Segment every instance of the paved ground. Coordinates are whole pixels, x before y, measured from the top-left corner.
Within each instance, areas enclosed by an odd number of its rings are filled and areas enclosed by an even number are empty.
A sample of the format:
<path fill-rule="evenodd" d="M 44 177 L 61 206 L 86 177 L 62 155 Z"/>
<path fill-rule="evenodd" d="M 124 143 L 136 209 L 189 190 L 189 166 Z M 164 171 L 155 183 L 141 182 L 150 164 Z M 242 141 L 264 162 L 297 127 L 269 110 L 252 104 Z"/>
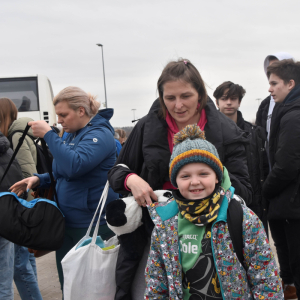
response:
<path fill-rule="evenodd" d="M 43 300 L 62 299 L 58 277 L 56 268 L 55 257 L 55 253 L 53 252 L 45 256 L 37 259 L 38 281 L 42 296 Z M 16 288 L 15 289 L 15 295 L 14 300 L 21 300 Z M 272 237 L 270 240 L 272 250 L 274 254 L 276 254 Z M 276 256 L 277 261 L 277 255 Z"/>
<path fill-rule="evenodd" d="M 36 259 L 37 264 L 38 278 L 38 282 L 39 286 L 43 299 L 43 300 L 62 299 L 62 295 L 58 278 L 56 267 L 55 256 L 55 252 L 52 252 L 44 256 Z M 17 300 L 21 300 L 21 299 L 16 288 L 15 289 L 15 294 L 14 299 Z"/>

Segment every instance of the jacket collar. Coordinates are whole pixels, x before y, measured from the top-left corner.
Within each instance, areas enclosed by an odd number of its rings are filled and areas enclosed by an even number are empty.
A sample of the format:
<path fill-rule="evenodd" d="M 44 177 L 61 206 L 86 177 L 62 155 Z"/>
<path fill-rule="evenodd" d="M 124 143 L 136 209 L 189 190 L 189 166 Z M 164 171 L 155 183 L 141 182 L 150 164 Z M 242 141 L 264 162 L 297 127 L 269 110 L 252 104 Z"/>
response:
<path fill-rule="evenodd" d="M 294 87 L 289 93 L 285 99 L 283 103 L 285 104 L 283 105 L 288 105 L 286 104 L 291 103 L 297 100 L 298 98 L 299 100 L 300 94 L 300 85 L 298 85 Z"/>
<path fill-rule="evenodd" d="M 237 111 L 237 126 L 243 130 L 245 130 L 245 122 L 243 118 L 242 113 L 239 111 Z"/>
<path fill-rule="evenodd" d="M 175 200 L 174 200 L 163 206 L 158 206 L 156 209 L 157 214 L 158 214 L 162 221 L 165 221 L 177 215 L 179 212 L 178 206 Z M 226 193 L 221 205 L 218 216 L 214 224 L 217 222 L 222 221 L 226 222 L 227 221 L 227 217 L 228 201 Z M 232 197 L 234 194 L 234 188 L 230 186 L 229 191 Z"/>
<path fill-rule="evenodd" d="M 224 161 L 223 144 L 223 140 L 221 124 L 218 114 L 222 114 L 216 108 L 212 100 L 208 97 L 207 103 L 204 109 L 205 109 L 207 120 L 207 122 L 204 130 L 205 132 L 206 139 L 216 147 L 218 151 L 220 158 L 221 161 Z"/>

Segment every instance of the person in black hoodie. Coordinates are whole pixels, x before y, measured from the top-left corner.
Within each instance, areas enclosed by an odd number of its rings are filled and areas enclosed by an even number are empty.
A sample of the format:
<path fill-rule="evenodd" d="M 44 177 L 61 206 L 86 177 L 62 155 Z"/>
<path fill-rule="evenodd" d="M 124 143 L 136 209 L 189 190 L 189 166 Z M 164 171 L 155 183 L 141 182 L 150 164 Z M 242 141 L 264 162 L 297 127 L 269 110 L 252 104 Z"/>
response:
<path fill-rule="evenodd" d="M 274 108 L 275 104 L 274 98 L 270 95 L 264 99 L 261 103 L 257 112 L 256 116 L 256 120 L 255 124 L 259 126 L 261 126 L 266 129 L 267 133 L 269 133 L 271 124 L 271 120 L 272 112 Z M 293 59 L 293 58 L 289 53 L 285 52 L 278 52 L 267 56 L 264 61 L 264 71 L 267 76 L 267 67 L 277 61 L 280 61 L 284 59 Z"/>
<path fill-rule="evenodd" d="M 13 287 L 14 265 L 14 244 L 10 242 L 2 237 L 0 237 L 0 267 L 1 271 L 0 278 L 0 299 L 13 299 Z M 9 170 L 2 181 L 2 178 L 12 156 L 14 152 L 10 148 L 10 143 L 0 130 L 0 181 L 1 181 L 0 188 L 0 192 L 8 192 L 10 187 L 16 182 L 23 179 L 22 172 L 20 167 L 16 159 L 13 162 Z"/>
<path fill-rule="evenodd" d="M 299 138 L 300 134 L 300 62 L 295 62 L 292 60 L 283 60 L 274 63 L 268 67 L 267 72 L 270 86 L 269 91 L 276 104 L 272 114 L 271 125 L 269 140 L 269 155 L 271 166 L 271 170 L 263 185 L 263 194 L 269 202 L 268 220 L 277 251 L 280 267 L 280 274 L 284 284 L 284 289 L 292 289 L 294 284 L 296 289 L 298 298 L 300 297 L 300 255 L 299 251 L 300 243 L 300 238 L 299 234 L 300 228 L 300 146 Z"/>
<path fill-rule="evenodd" d="M 275 101 L 271 95 L 270 95 L 264 99 L 261 103 L 257 112 L 255 124 L 258 126 L 260 126 L 266 130 L 267 138 L 265 149 L 266 149 L 266 155 L 267 161 L 269 158 L 268 150 L 269 146 L 268 143 L 270 130 L 272 113 L 275 105 Z M 278 52 L 267 56 L 264 61 L 264 71 L 267 76 L 267 70 L 268 66 L 272 65 L 274 62 L 283 60 L 284 59 L 293 59 L 293 58 L 289 53 L 285 52 Z M 263 169 L 266 177 L 270 171 L 268 167 L 270 165 L 268 160 L 268 163 L 266 164 L 267 168 Z"/>
<path fill-rule="evenodd" d="M 131 191 L 138 204 L 143 206 L 143 226 L 139 226 L 139 232 L 135 232 L 136 236 L 131 241 L 136 249 L 134 256 L 121 244 L 118 258 L 116 275 L 117 291 L 115 299 L 142 299 L 145 289 L 144 273 L 149 247 L 145 248 L 147 241 L 147 237 L 151 235 L 153 224 L 145 206 L 158 199 L 152 190 L 165 189 L 176 189 L 170 183 L 168 170 L 170 158 L 173 147 L 173 136 L 187 125 L 196 123 L 205 133 L 207 140 L 217 148 L 220 159 L 227 169 L 236 194 L 240 195 L 249 204 L 252 198 L 252 190 L 250 185 L 244 144 L 247 140 L 244 133 L 230 120 L 218 111 L 212 101 L 208 98 L 204 83 L 197 69 L 186 58 L 168 63 L 164 69 L 158 81 L 159 98 L 153 104 L 148 114 L 139 121 L 135 126 L 122 149 L 115 165 L 109 172 L 108 176 L 110 184 L 115 192 L 127 195 Z M 136 278 L 132 285 L 134 277 Z"/>
<path fill-rule="evenodd" d="M 253 194 L 252 201 L 249 207 L 260 219 L 262 221 L 267 234 L 268 236 L 267 209 L 267 205 L 262 196 L 262 186 L 265 179 L 265 174 L 264 170 L 267 160 L 265 153 L 266 134 L 265 129 L 259 126 L 256 126 L 244 120 L 242 113 L 238 110 L 241 104 L 242 99 L 246 92 L 243 87 L 230 81 L 226 81 L 217 87 L 213 94 L 216 100 L 216 104 L 220 111 L 236 123 L 238 127 L 247 133 L 249 139 L 249 143 L 245 145 L 247 157 L 247 162 Z"/>

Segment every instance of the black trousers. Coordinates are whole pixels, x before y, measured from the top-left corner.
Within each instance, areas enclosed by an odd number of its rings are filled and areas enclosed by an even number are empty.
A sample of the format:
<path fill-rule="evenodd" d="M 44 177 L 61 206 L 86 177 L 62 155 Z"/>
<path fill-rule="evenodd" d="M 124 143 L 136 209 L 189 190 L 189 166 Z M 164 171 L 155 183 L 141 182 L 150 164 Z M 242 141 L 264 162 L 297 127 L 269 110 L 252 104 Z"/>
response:
<path fill-rule="evenodd" d="M 297 291 L 298 298 L 300 298 L 300 220 L 290 220 L 269 220 L 269 224 L 271 232 L 277 251 L 280 268 L 280 275 L 285 284 L 289 284 L 294 283 Z"/>

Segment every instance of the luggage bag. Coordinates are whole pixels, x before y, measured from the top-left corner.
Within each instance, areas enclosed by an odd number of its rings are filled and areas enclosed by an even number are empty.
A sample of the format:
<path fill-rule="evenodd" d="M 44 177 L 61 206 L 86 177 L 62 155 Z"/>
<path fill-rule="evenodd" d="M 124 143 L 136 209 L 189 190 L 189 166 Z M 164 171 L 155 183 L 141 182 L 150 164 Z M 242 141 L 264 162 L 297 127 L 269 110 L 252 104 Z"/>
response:
<path fill-rule="evenodd" d="M 58 206 L 57 196 L 55 191 L 53 174 L 49 156 L 46 154 L 49 172 L 51 179 L 51 183 L 54 189 L 55 201 L 47 200 L 49 199 L 38 198 L 28 202 L 25 200 L 18 197 L 15 193 L 9 192 L 4 192 L 0 193 L 0 235 L 13 243 L 36 250 L 57 250 L 62 246 L 64 238 L 65 226 L 65 218 Z M 1 184 L 23 142 L 30 127 L 27 125 L 21 138 L 0 182 Z M 44 150 L 47 150 L 45 141 L 41 138 L 41 142 Z"/>

